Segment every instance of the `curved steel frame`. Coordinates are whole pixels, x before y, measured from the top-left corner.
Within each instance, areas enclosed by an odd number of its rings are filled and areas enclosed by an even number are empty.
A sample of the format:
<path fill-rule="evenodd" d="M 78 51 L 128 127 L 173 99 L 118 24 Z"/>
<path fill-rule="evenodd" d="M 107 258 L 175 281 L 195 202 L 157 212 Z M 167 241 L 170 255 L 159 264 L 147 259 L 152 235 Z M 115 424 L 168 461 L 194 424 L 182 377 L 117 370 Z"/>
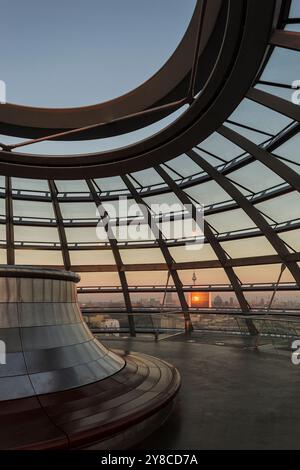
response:
<path fill-rule="evenodd" d="M 185 98 L 185 91 L 189 83 L 189 78 L 194 57 L 195 44 L 201 33 L 201 42 L 198 52 L 202 56 L 208 43 L 212 41 L 212 37 L 222 4 L 222 0 L 215 0 L 208 2 L 204 0 L 198 0 L 194 13 L 187 30 L 182 40 L 174 53 L 159 71 L 143 84 L 130 92 L 115 99 L 91 106 L 66 108 L 41 108 L 8 104 L 3 105 L 0 111 L 1 130 L 6 134 L 21 137 L 27 137 L 31 139 L 50 136 L 59 132 L 68 134 L 55 138 L 55 140 L 84 140 L 112 136 L 132 131 L 154 122 L 180 106 L 181 100 Z M 199 31 L 199 23 L 205 14 L 204 27 Z M 205 72 L 205 77 L 209 72 L 209 66 Z"/>
<path fill-rule="evenodd" d="M 0 172 L 4 174 L 33 178 L 41 177 L 61 179 L 91 178 L 98 174 L 104 176 L 123 173 L 151 166 L 170 159 L 184 152 L 205 138 L 213 131 L 220 126 L 241 100 L 251 85 L 262 62 L 272 29 L 278 18 L 278 9 L 279 1 L 265 0 L 262 13 L 259 0 L 225 0 L 221 9 L 219 0 L 207 2 L 207 8 L 214 8 L 213 23 L 216 23 L 216 13 L 220 12 L 218 19 L 220 23 L 214 33 L 221 36 L 221 43 L 214 52 L 215 45 L 209 49 L 209 58 L 214 60 L 214 65 L 208 67 L 210 72 L 201 91 L 192 102 L 191 106 L 174 122 L 165 129 L 151 137 L 128 147 L 94 154 L 65 156 L 47 156 L 23 154 L 5 150 L 0 151 Z M 195 14 L 201 15 L 201 2 L 198 10 Z"/>

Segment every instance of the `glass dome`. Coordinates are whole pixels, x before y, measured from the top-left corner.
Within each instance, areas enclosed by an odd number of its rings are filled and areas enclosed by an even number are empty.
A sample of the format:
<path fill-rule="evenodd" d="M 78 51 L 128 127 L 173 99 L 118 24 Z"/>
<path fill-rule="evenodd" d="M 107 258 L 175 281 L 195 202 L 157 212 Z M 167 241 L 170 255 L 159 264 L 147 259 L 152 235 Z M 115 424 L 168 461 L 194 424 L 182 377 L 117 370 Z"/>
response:
<path fill-rule="evenodd" d="M 173 313 L 179 321 L 198 321 L 197 314 L 253 314 L 261 312 L 292 312 L 300 306 L 300 201 L 299 152 L 300 88 L 299 32 L 300 22 L 296 2 L 292 2 L 290 14 L 282 11 L 275 30 L 269 33 L 268 44 L 263 45 L 262 58 L 256 65 L 255 79 L 244 83 L 246 90 L 241 98 L 231 89 L 232 103 L 223 97 L 226 119 L 219 123 L 215 114 L 215 127 L 204 138 L 192 139 L 182 152 L 180 143 L 176 156 L 162 148 L 151 166 L 146 158 L 134 169 L 115 165 L 113 172 L 95 171 L 95 176 L 83 174 L 82 179 L 70 177 L 68 170 L 57 179 L 27 177 L 30 170 L 22 176 L 21 157 L 29 165 L 21 147 L 17 163 L 8 170 L 2 165 L 0 196 L 1 208 L 1 264 L 50 266 L 75 271 L 81 275 L 78 292 L 84 315 L 103 313 L 119 321 L 123 329 L 135 333 L 138 329 L 141 315 Z M 99 140 L 53 141 L 31 142 L 32 151 L 39 158 L 44 151 L 54 154 L 80 154 L 81 150 L 92 152 L 99 149 Z M 1 162 L 14 162 L 14 152 L 4 146 L 23 141 L 31 136 L 11 134 L 3 124 Z M 151 138 L 157 138 L 163 130 L 176 125 L 182 116 L 179 112 L 176 116 L 160 117 L 151 131 Z M 129 143 L 127 132 L 114 137 L 120 149 Z M 198 305 L 192 293 L 209 293 L 203 305 Z M 182 219 L 191 221 L 189 233 L 182 231 Z M 144 125 L 138 142 L 141 146 L 148 135 Z M 202 84 L 199 93 L 208 93 L 208 89 Z M 195 101 L 184 114 L 193 112 Z M 34 167 L 31 177 L 38 174 Z M 105 137 L 101 141 L 105 149 Z"/>

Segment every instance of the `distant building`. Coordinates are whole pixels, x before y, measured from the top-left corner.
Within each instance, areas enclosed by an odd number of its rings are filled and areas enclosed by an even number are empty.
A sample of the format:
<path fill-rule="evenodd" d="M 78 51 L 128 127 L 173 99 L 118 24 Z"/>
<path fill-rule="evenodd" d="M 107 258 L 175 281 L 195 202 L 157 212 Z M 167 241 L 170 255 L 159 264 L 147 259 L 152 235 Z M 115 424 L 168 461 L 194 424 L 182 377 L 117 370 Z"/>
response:
<path fill-rule="evenodd" d="M 218 295 L 217 295 L 214 300 L 213 303 L 216 308 L 219 308 L 223 306 L 223 302 L 222 298 Z"/>
<path fill-rule="evenodd" d="M 173 294 L 173 293 L 169 291 L 166 293 L 165 304 L 167 306 L 172 306 L 174 305 Z"/>

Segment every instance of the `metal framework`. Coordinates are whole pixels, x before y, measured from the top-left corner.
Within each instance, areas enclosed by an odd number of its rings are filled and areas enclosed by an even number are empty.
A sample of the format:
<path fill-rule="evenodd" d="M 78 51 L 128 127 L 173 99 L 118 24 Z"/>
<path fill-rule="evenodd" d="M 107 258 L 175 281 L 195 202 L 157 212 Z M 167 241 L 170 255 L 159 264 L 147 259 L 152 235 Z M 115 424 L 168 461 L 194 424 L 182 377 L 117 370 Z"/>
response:
<path fill-rule="evenodd" d="M 249 305 L 245 298 L 241 288 L 241 284 L 232 267 L 226 265 L 228 257 L 213 232 L 210 226 L 206 220 L 204 220 L 204 234 L 218 258 L 233 288 L 242 312 L 246 314 L 250 311 Z M 191 202 L 190 198 L 184 193 L 161 167 L 156 167 L 157 171 L 185 207 L 191 214 L 194 220 L 197 221 L 196 214 L 196 207 Z M 249 332 L 254 335 L 258 333 L 253 323 L 249 321 Z"/>
<path fill-rule="evenodd" d="M 15 264 L 14 245 L 14 237 L 13 214 L 13 203 L 12 199 L 11 178 L 6 176 L 5 181 L 6 190 L 5 195 L 5 200 L 6 216 L 5 220 L 6 226 L 6 236 L 7 258 L 7 264 Z"/>
<path fill-rule="evenodd" d="M 286 246 L 259 211 L 247 200 L 237 187 L 222 175 L 211 165 L 200 156 L 191 151 L 189 152 L 189 156 L 211 175 L 218 184 L 232 197 L 252 220 L 269 241 L 278 254 L 283 263 L 287 266 L 300 288 L 300 269 L 296 263 L 285 258 L 290 254 Z"/>
<path fill-rule="evenodd" d="M 15 265 L 15 252 L 22 253 L 26 250 L 35 250 L 41 253 L 62 251 L 63 268 L 86 273 L 117 273 L 121 283 L 117 286 L 79 286 L 78 294 L 123 294 L 124 306 L 118 312 L 128 313 L 128 328 L 132 336 L 136 330 L 134 316 L 138 309 L 133 304 L 132 293 L 177 293 L 187 332 L 192 330 L 191 313 L 186 297 L 186 293 L 196 291 L 234 293 L 238 303 L 237 312 L 247 316 L 246 323 L 251 334 L 258 333 L 249 317 L 254 311 L 249 302 L 248 293 L 267 292 L 295 292 L 300 290 L 300 250 L 297 244 L 288 243 L 284 237 L 300 237 L 300 211 L 296 216 L 283 215 L 280 222 L 259 210 L 258 204 L 271 204 L 275 198 L 299 197 L 300 183 L 300 159 L 277 153 L 300 135 L 300 107 L 281 96 L 282 92 L 293 91 L 291 83 L 277 82 L 268 67 L 274 51 L 281 50 L 300 54 L 300 33 L 284 29 L 286 25 L 300 23 L 300 18 L 289 18 L 290 0 L 265 0 L 263 9 L 259 0 L 199 0 L 189 27 L 179 47 L 159 72 L 143 85 L 118 99 L 85 108 L 50 110 L 8 104 L 0 106 L 0 132 L 4 135 L 20 137 L 26 139 L 18 144 L 0 143 L 0 174 L 4 176 L 0 189 L 0 205 L 3 201 L 3 210 L 0 214 L 0 228 L 4 234 L 0 243 L 0 252 L 5 251 L 7 264 Z M 217 183 L 216 188 L 225 192 L 219 202 L 207 201 L 205 215 L 215 217 L 225 214 L 230 218 L 234 211 L 242 210 L 255 226 L 219 231 L 204 220 L 204 244 L 212 248 L 215 259 L 176 260 L 172 253 L 194 239 L 164 237 L 159 225 L 168 219 L 173 223 L 181 219 L 182 213 L 155 215 L 149 208 L 146 198 L 174 195 L 189 212 L 189 217 L 196 221 L 196 199 L 191 195 L 207 185 Z M 69 155 L 42 155 L 17 152 L 19 148 L 42 141 L 73 141 L 116 136 L 142 128 L 167 116 L 176 110 L 182 111 L 179 117 L 155 134 L 132 145 L 93 154 Z M 67 233 L 75 227 L 84 231 L 97 226 L 99 218 L 83 213 L 75 217 L 63 217 L 62 204 L 76 205 L 87 203 L 100 207 L 108 241 L 69 241 Z M 278 286 L 275 282 L 245 282 L 239 279 L 237 268 L 256 266 L 262 270 L 264 265 L 286 267 L 291 276 L 289 281 L 279 278 Z M 272 254 L 250 256 L 246 251 L 243 256 L 231 257 L 223 247 L 223 242 L 257 241 L 266 239 L 272 248 Z M 104 203 L 117 200 L 122 194 L 143 207 L 147 213 L 145 219 L 138 216 L 112 218 L 104 208 Z M 192 286 L 183 280 L 179 271 L 223 269 L 229 282 Z M 156 229 L 157 239 L 126 241 L 115 239 L 114 227 L 142 223 Z M 268 111 L 283 123 L 277 126 L 262 126 L 244 118 L 238 106 L 247 102 Z M 261 164 L 276 181 L 270 183 L 267 178 L 263 189 L 252 187 L 237 177 L 239 171 L 246 173 L 252 164 Z M 159 248 L 165 262 L 124 263 L 121 251 L 146 249 Z M 111 250 L 115 264 L 71 263 L 73 252 Z M 127 273 L 146 271 L 154 277 L 156 272 L 169 273 L 173 284 L 129 285 Z M 19 215 L 14 209 L 15 200 L 25 204 L 47 202 L 53 206 L 54 216 Z M 15 181 L 15 177 L 42 179 L 48 183 L 46 189 L 24 188 Z M 57 227 L 59 242 L 33 238 L 40 227 Z M 86 190 L 59 191 L 59 180 L 77 180 L 85 182 Z M 101 189 L 102 178 L 120 175 L 120 189 Z M 31 227 L 33 236 L 30 242 L 15 237 L 15 227 Z M 152 168 L 159 180 L 142 179 L 137 172 Z M 181 156 L 193 163 L 192 169 L 178 167 L 176 160 Z M 223 140 L 230 150 L 226 153 L 221 144 L 208 145 L 213 138 Z"/>
<path fill-rule="evenodd" d="M 123 175 L 122 178 L 124 182 L 130 191 L 134 198 L 137 203 L 145 208 L 147 213 L 147 222 L 150 228 L 154 227 L 157 234 L 157 241 L 160 249 L 166 262 L 167 268 L 172 278 L 176 288 L 181 307 L 182 308 L 186 324 L 186 331 L 192 331 L 192 325 L 190 317 L 188 312 L 189 308 L 182 287 L 182 283 L 178 275 L 177 270 L 173 267 L 174 261 L 163 239 L 163 235 L 161 231 L 155 222 L 151 213 L 147 205 L 144 201 L 140 196 L 131 182 L 128 177 Z"/>
<path fill-rule="evenodd" d="M 137 170 L 171 159 L 207 137 L 223 122 L 239 103 L 251 85 L 264 58 L 274 23 L 279 21 L 279 2 L 275 0 L 264 0 L 264 14 L 260 14 L 260 0 L 230 1 L 215 0 L 208 2 L 198 0 L 194 15 L 189 28 L 181 44 L 159 73 L 139 88 L 116 100 L 86 109 L 52 110 L 30 108 L 13 105 L 4 105 L 0 110 L 0 128 L 2 133 L 36 139 L 42 137 L 62 139 L 84 139 L 100 137 L 118 134 L 145 126 L 154 116 L 156 120 L 185 105 L 191 104 L 172 125 L 142 142 L 115 150 L 93 154 L 65 156 L 48 156 L 42 160 L 41 155 L 23 154 L 14 151 L 15 145 L 4 145 L 0 155 L 0 170 L 3 174 L 12 173 L 19 176 L 66 179 L 91 178 L 97 175 L 105 176 Z M 198 57 L 195 53 L 199 43 L 199 34 L 201 38 Z M 192 100 L 190 94 L 191 84 L 195 94 Z M 71 135 L 63 136 L 66 131 L 72 131 Z M 195 57 L 197 58 L 198 70 L 195 69 Z M 99 115 L 104 117 L 99 124 Z M 59 137 L 57 131 L 64 133 Z M 34 143 L 31 139 L 26 145 Z"/>
<path fill-rule="evenodd" d="M 49 187 L 54 213 L 56 218 L 59 236 L 63 259 L 64 267 L 66 270 L 70 270 L 71 263 L 68 249 L 68 245 L 64 227 L 63 223 L 63 219 L 60 207 L 57 196 L 57 189 L 53 180 L 49 180 Z"/>
<path fill-rule="evenodd" d="M 103 207 L 101 200 L 91 181 L 87 180 L 87 184 L 92 195 L 96 206 L 102 209 L 102 217 L 108 221 L 104 226 L 107 233 L 110 245 L 118 272 L 119 277 L 122 289 L 126 309 L 128 313 L 128 319 L 130 334 L 135 337 L 134 319 L 132 315 L 132 305 L 129 293 L 126 275 L 123 269 L 123 263 L 119 251 L 109 220 L 109 215 Z"/>

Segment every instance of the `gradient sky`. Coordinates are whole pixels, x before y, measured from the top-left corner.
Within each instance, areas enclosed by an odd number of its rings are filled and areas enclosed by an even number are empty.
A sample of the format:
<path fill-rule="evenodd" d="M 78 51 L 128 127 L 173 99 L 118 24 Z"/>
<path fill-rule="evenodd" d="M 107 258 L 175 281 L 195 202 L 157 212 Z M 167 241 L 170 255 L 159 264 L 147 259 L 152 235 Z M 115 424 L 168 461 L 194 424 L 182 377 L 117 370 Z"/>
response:
<path fill-rule="evenodd" d="M 196 0 L 55 0 L 48 1 L 33 0 L 1 0 L 1 22 L 0 37 L 1 59 L 1 79 L 7 83 L 7 101 L 38 106 L 57 107 L 80 106 L 108 100 L 126 92 L 140 84 L 160 68 L 177 46 L 181 39 L 192 16 Z"/>

